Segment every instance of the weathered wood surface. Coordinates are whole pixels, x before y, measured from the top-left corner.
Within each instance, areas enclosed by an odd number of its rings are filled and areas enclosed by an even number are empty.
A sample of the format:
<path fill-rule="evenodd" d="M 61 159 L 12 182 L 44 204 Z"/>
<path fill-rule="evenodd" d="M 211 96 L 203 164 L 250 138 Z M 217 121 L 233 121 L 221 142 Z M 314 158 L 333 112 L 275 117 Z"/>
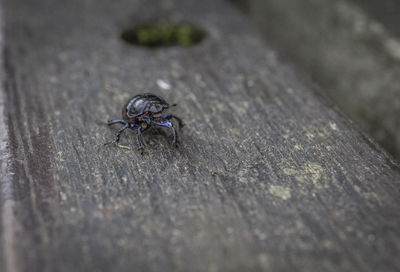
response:
<path fill-rule="evenodd" d="M 2 270 L 7 271 L 398 271 L 400 247 L 400 170 L 390 157 L 361 133 L 306 80 L 295 71 L 264 43 L 248 22 L 225 2 L 212 0 L 198 1 L 99 1 L 5 0 L 3 8 L 5 27 L 5 76 L 4 93 L 5 119 L 9 140 L 2 157 L 1 206 Z M 103 124 L 109 117 L 118 117 L 124 100 L 145 89 L 153 91 L 180 105 L 173 111 L 184 118 L 186 123 L 178 150 L 171 148 L 167 131 L 147 132 L 148 149 L 142 158 L 136 151 L 102 146 L 117 131 Z M 198 23 L 210 33 L 203 43 L 194 47 L 151 50 L 129 46 L 118 39 L 124 27 L 154 19 L 166 19 Z M 136 148 L 134 133 L 126 133 L 123 144 Z M 167 82 L 173 87 L 169 90 L 157 88 L 158 78 Z"/>
<path fill-rule="evenodd" d="M 398 31 L 400 2 L 395 0 L 380 1 L 376 0 L 272 0 L 230 0 L 240 3 L 261 28 L 266 38 L 270 41 L 302 69 L 304 69 L 342 109 L 390 153 L 400 160 L 400 104 L 400 40 Z M 370 14 L 366 13 L 360 6 L 369 10 Z M 374 17 L 383 20 L 383 24 Z M 391 7 L 391 12 L 386 11 Z"/>

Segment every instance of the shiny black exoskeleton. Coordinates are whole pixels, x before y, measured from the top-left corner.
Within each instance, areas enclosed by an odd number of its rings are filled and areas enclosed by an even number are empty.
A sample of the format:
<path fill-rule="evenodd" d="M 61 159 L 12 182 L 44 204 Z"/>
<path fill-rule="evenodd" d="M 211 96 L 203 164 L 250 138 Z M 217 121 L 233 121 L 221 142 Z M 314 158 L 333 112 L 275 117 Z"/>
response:
<path fill-rule="evenodd" d="M 111 125 L 119 123 L 125 125 L 117 132 L 116 139 L 105 144 L 118 143 L 121 135 L 123 131 L 129 128 L 137 131 L 137 141 L 142 155 L 145 145 L 142 139 L 142 133 L 153 125 L 170 128 L 173 135 L 173 139 L 172 144 L 177 145 L 177 133 L 170 119 L 177 119 L 180 128 L 184 126 L 183 120 L 171 114 L 163 114 L 164 111 L 171 107 L 176 106 L 176 104 L 170 105 L 162 98 L 156 95 L 149 93 L 143 93 L 135 96 L 128 101 L 122 110 L 122 116 L 123 120 L 110 120 L 107 125 Z"/>

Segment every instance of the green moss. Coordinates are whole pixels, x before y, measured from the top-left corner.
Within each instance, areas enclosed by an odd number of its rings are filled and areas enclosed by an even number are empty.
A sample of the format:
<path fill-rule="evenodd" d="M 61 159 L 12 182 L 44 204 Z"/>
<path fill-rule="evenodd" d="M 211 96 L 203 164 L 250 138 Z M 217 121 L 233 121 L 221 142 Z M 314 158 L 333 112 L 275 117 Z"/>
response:
<path fill-rule="evenodd" d="M 150 47 L 180 46 L 191 46 L 200 42 L 205 36 L 205 31 L 193 25 L 186 23 L 182 23 L 178 24 L 152 24 L 140 25 L 133 28 L 127 30 L 122 33 L 122 39 L 131 44 Z"/>

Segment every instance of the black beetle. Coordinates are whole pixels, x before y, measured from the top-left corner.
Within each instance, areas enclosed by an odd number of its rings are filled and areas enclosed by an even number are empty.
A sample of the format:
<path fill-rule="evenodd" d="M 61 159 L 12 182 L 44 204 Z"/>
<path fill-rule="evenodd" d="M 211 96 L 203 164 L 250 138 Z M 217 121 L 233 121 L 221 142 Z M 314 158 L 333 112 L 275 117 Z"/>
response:
<path fill-rule="evenodd" d="M 142 155 L 145 145 L 142 139 L 142 133 L 153 125 L 171 128 L 173 136 L 172 144 L 177 145 L 177 133 L 170 119 L 177 119 L 180 128 L 184 126 L 184 122 L 179 118 L 171 114 L 162 115 L 164 111 L 171 107 L 176 106 L 176 104 L 170 105 L 162 97 L 149 93 L 145 93 L 134 96 L 124 106 L 122 110 L 122 120 L 111 120 L 108 122 L 108 126 L 119 123 L 125 125 L 117 132 L 115 140 L 105 143 L 106 144 L 118 143 L 121 135 L 123 131 L 129 128 L 137 131 L 137 141 Z"/>

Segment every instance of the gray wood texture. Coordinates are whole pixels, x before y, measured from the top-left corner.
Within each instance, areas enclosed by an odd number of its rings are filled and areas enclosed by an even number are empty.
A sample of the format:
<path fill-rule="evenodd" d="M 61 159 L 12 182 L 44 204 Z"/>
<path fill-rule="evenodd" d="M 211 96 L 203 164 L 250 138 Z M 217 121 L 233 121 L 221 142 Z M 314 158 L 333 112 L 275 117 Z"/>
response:
<path fill-rule="evenodd" d="M 4 36 L 4 83 L 2 96 L 5 116 L 0 120 L 7 130 L 0 135 L 6 142 L 2 147 L 1 213 L 2 271 L 333 271 L 398 271 L 400 247 L 400 169 L 391 158 L 361 132 L 300 73 L 266 44 L 252 25 L 226 2 L 213 0 L 191 1 L 100 0 L 71 1 L 37 0 L 5 0 L 3 4 Z M 172 110 L 186 121 L 186 125 L 181 134 L 181 145 L 177 150 L 170 146 L 170 132 L 161 129 L 147 132 L 144 137 L 148 145 L 145 156 L 138 155 L 134 132 L 126 132 L 121 141 L 132 150 L 103 145 L 118 129 L 105 126 L 106 119 L 120 116 L 121 108 L 127 99 L 143 90 L 152 91 L 179 105 Z M 130 46 L 118 39 L 122 30 L 138 23 L 161 19 L 196 23 L 208 31 L 208 38 L 198 46 L 186 48 L 173 47 L 154 50 Z M 157 79 L 170 83 L 171 89 L 159 88 Z"/>
<path fill-rule="evenodd" d="M 231 0 L 241 5 L 258 25 L 268 40 L 272 42 L 299 67 L 308 73 L 312 79 L 320 85 L 325 93 L 343 109 L 355 122 L 398 160 L 400 161 L 400 42 L 398 34 L 399 16 L 400 2 L 395 0 L 302 0 Z M 370 11 L 368 15 L 361 7 L 365 8 Z"/>

